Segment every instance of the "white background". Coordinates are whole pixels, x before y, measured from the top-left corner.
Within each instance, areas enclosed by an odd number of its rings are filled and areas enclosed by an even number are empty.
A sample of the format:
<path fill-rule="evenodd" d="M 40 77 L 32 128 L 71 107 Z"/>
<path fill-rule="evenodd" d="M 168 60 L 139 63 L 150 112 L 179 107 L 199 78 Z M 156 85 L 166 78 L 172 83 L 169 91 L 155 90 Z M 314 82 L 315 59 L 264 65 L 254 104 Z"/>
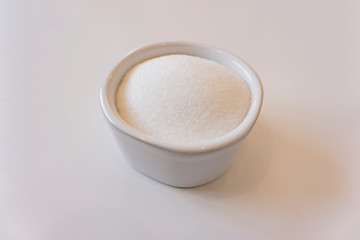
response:
<path fill-rule="evenodd" d="M 220 1 L 84 1 L 0 0 L 0 240 L 109 239 L 327 239 L 360 239 L 360 73 L 360 1 L 309 0 L 299 1 L 274 0 Z M 264 104 L 260 118 L 240 153 L 227 173 L 215 182 L 198 188 L 179 189 L 166 186 L 137 173 L 124 159 L 105 123 L 99 106 L 98 91 L 107 74 L 125 53 L 139 46 L 170 40 L 185 40 L 203 43 L 224 49 L 244 58 L 257 71 L 263 82 L 265 93 Z"/>

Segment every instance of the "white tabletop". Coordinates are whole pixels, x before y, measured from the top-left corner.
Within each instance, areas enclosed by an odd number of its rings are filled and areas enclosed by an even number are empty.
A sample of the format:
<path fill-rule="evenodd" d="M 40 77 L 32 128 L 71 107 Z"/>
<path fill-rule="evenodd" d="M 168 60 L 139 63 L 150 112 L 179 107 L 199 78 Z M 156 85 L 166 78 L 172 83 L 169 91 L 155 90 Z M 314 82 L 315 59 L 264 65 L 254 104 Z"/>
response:
<path fill-rule="evenodd" d="M 360 1 L 336 1 L 322 0 L 290 1 L 281 0 L 209 1 L 50 1 L 0 0 L 0 239 L 8 240 L 107 239 L 332 239 L 360 239 L 360 73 Z M 116 145 L 101 113 L 98 97 L 98 90 L 111 68 L 129 51 L 139 46 L 170 40 L 185 40 L 208 44 L 224 49 L 244 58 L 257 71 L 263 82 L 265 95 L 261 117 L 231 167 L 223 177 L 205 186 L 189 189 L 179 189 L 166 186 L 140 174 L 129 165 Z"/>

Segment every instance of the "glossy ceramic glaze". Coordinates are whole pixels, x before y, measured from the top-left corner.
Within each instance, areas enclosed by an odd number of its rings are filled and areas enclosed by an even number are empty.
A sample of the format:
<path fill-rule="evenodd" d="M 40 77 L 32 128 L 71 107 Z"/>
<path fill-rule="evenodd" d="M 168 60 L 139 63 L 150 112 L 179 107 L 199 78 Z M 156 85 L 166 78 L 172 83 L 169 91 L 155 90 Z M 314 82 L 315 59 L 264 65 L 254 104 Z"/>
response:
<path fill-rule="evenodd" d="M 227 52 L 215 48 L 193 43 L 181 42 L 166 42 L 148 46 L 134 50 L 124 57 L 115 67 L 107 78 L 104 84 L 100 90 L 100 103 L 104 114 L 124 155 L 132 166 L 141 172 L 159 181 L 172 186 L 181 187 L 191 187 L 201 185 L 214 180 L 223 174 L 230 165 L 235 155 L 240 148 L 241 143 L 254 125 L 261 109 L 263 94 L 262 86 L 259 78 L 251 67 L 241 59 Z M 148 59 L 169 54 L 184 54 L 196 56 L 211 60 L 223 65 L 234 71 L 247 81 L 251 91 L 252 96 L 252 100 L 249 112 L 243 122 L 235 129 L 229 133 L 221 137 L 205 142 L 193 143 L 175 144 L 164 142 L 143 133 L 131 127 L 121 118 L 117 112 L 115 104 L 115 94 L 124 74 L 134 65 Z"/>

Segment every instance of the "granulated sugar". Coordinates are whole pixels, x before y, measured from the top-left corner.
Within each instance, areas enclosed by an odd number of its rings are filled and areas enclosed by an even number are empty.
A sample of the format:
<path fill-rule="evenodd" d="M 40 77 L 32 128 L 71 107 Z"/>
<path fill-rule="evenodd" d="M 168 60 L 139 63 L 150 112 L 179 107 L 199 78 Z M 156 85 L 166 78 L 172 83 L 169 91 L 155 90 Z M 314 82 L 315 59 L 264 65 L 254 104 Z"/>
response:
<path fill-rule="evenodd" d="M 249 109 L 251 101 L 251 94 L 248 85 L 241 77 L 225 67 L 212 61 L 188 55 L 167 55 L 145 61 L 131 68 L 124 77 L 118 89 L 116 96 L 116 104 L 119 114 L 128 124 L 145 133 L 167 141 L 184 143 L 206 141 L 225 135 L 237 127 L 244 119 Z"/>

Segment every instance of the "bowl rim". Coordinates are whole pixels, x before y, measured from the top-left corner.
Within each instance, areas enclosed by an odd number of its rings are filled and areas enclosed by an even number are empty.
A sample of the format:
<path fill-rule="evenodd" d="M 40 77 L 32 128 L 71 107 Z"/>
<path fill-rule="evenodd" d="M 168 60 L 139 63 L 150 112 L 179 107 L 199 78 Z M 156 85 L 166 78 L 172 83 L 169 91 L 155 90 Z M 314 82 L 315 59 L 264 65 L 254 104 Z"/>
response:
<path fill-rule="evenodd" d="M 250 131 L 254 125 L 257 119 L 261 109 L 263 100 L 263 87 L 259 77 L 249 64 L 239 57 L 221 49 L 202 44 L 191 42 L 178 41 L 174 42 L 165 42 L 157 43 L 137 48 L 131 51 L 123 57 L 107 76 L 103 84 L 100 89 L 100 93 L 99 98 L 102 111 L 109 123 L 118 130 L 132 138 L 149 145 L 173 152 L 186 153 L 190 153 L 211 152 L 230 145 L 243 139 Z M 137 55 L 152 52 L 153 56 L 148 59 L 160 56 L 165 54 L 154 54 L 164 47 L 169 48 L 183 48 L 198 49 L 202 51 L 207 51 L 220 57 L 231 58 L 233 63 L 242 68 L 247 79 L 245 79 L 251 90 L 252 99 L 249 111 L 240 125 L 228 133 L 220 137 L 201 142 L 187 143 L 177 143 L 164 141 L 144 133 L 132 127 L 123 120 L 122 120 L 115 107 L 115 99 L 110 99 L 110 93 L 113 80 L 112 76 L 130 59 L 136 57 Z M 167 54 L 189 54 L 176 51 Z M 127 67 L 125 72 L 130 69 L 133 65 Z M 208 59 L 217 62 L 215 59 L 207 58 Z M 193 55 L 198 56 L 195 52 Z M 142 60 L 136 63 L 144 61 Z"/>

